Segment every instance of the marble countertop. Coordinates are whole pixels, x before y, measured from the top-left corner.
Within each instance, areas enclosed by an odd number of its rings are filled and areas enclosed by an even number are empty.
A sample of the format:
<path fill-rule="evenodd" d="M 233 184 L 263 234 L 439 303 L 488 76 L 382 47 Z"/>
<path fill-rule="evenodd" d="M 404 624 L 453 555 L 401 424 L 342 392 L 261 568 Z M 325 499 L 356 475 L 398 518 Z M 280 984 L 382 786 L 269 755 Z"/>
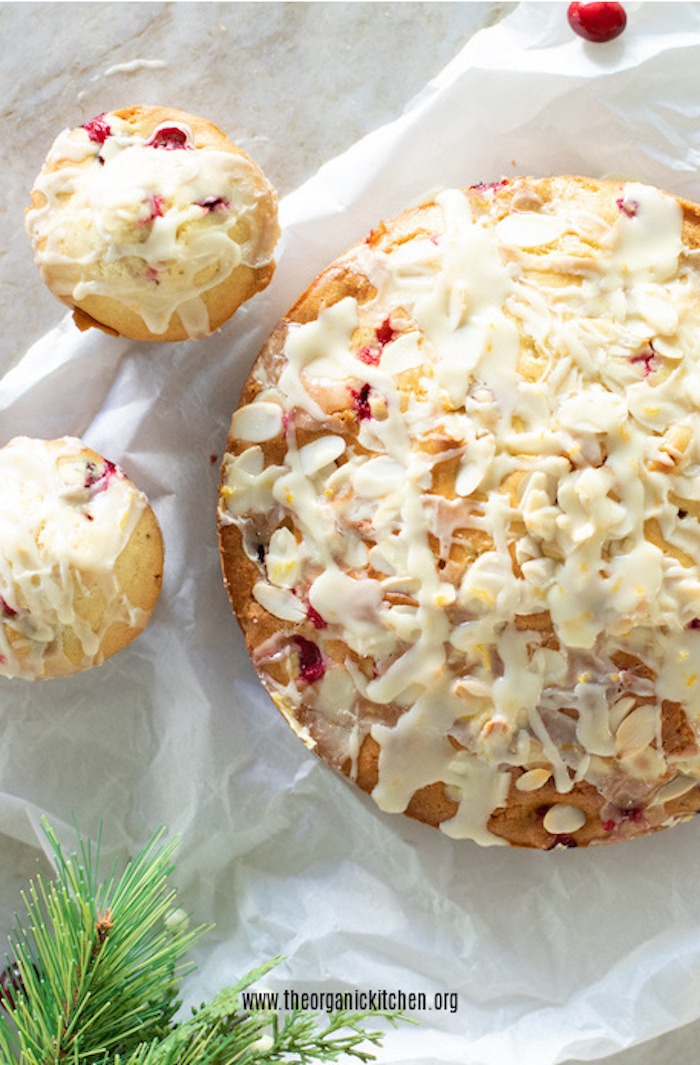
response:
<path fill-rule="evenodd" d="M 106 110 L 134 103 L 164 103 L 210 117 L 255 158 L 283 197 L 329 160 L 366 133 L 399 115 L 408 101 L 436 74 L 477 30 L 500 19 L 517 5 L 505 3 L 67 3 L 0 3 L 0 36 L 7 43 L 0 56 L 0 83 L 3 89 L 5 134 L 0 147 L 5 192 L 0 210 L 0 296 L 4 324 L 0 336 L 0 371 L 19 360 L 28 346 L 63 317 L 65 309 L 40 285 L 23 225 L 23 211 L 32 182 L 56 133 Z M 700 1025 L 693 1025 L 606 1060 L 615 1065 L 653 1065 L 694 1059 Z"/>
<path fill-rule="evenodd" d="M 23 225 L 23 211 L 35 176 L 56 134 L 103 111 L 136 103 L 163 103 L 209 117 L 258 161 L 281 196 L 293 190 L 327 160 L 338 154 L 366 133 L 399 115 L 406 104 L 452 57 L 475 31 L 501 18 L 515 4 L 485 3 L 0 3 L 0 36 L 13 44 L 0 55 L 0 77 L 4 98 L 4 130 L 0 158 L 6 190 L 0 210 L 0 299 L 4 314 L 0 339 L 0 368 L 16 362 L 26 348 L 64 315 L 63 307 L 39 284 Z"/>

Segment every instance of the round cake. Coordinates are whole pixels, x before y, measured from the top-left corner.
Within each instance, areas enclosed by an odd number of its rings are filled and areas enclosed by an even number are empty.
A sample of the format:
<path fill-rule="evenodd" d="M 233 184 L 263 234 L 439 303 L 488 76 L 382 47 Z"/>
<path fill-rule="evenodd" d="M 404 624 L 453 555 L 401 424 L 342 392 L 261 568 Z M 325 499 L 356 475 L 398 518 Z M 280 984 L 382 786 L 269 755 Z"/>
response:
<path fill-rule="evenodd" d="M 158 522 L 145 496 L 127 478 L 123 471 L 73 437 L 47 441 L 17 436 L 0 451 L 0 676 L 29 679 L 51 678 L 70 674 L 97 665 L 132 641 L 147 626 L 159 595 L 162 580 L 163 544 Z"/>
<path fill-rule="evenodd" d="M 173 341 L 206 336 L 220 327 L 243 302 L 267 285 L 274 271 L 273 253 L 279 235 L 276 194 L 255 162 L 210 122 L 182 111 L 153 106 L 136 106 L 100 115 L 78 128 L 59 134 L 36 181 L 25 221 L 43 280 L 57 297 L 73 308 L 78 327 L 98 326 L 109 332 L 139 340 Z"/>
<path fill-rule="evenodd" d="M 700 208 L 646 185 L 568 176 L 544 179 L 517 178 L 445 192 L 379 226 L 320 275 L 277 327 L 254 365 L 233 418 L 220 483 L 219 529 L 224 578 L 256 669 L 280 711 L 308 747 L 370 794 L 382 811 L 406 813 L 456 838 L 544 849 L 620 841 L 684 820 L 700 808 Z"/>

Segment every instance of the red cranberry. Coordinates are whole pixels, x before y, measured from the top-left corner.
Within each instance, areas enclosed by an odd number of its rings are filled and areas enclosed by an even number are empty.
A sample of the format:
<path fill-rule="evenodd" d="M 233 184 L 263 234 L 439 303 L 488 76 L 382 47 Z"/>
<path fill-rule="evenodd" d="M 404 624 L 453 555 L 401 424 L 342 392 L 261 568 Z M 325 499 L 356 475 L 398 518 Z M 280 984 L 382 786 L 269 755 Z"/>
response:
<path fill-rule="evenodd" d="M 369 365 L 378 365 L 381 357 L 381 352 L 370 347 L 365 346 L 358 351 L 357 356 L 359 360 Z"/>
<path fill-rule="evenodd" d="M 398 334 L 391 324 L 390 318 L 387 317 L 379 326 L 375 328 L 375 343 L 369 346 L 362 347 L 357 354 L 358 359 L 363 362 L 370 365 L 378 365 L 380 361 L 383 348 L 394 340 Z"/>
<path fill-rule="evenodd" d="M 689 622 L 688 628 L 695 630 L 700 629 L 700 618 L 694 618 Z"/>
<path fill-rule="evenodd" d="M 352 406 L 359 421 L 365 420 L 372 417 L 372 413 L 369 401 L 370 385 L 366 382 L 359 391 L 351 388 Z"/>
<path fill-rule="evenodd" d="M 548 843 L 545 849 L 550 850 L 559 846 L 567 848 L 574 848 L 578 847 L 578 843 L 572 835 L 568 834 L 556 834 L 550 843 Z"/>
<path fill-rule="evenodd" d="M 327 622 L 311 604 L 307 604 L 307 616 L 316 629 L 325 629 L 327 626 Z"/>
<path fill-rule="evenodd" d="M 635 217 L 639 210 L 639 202 L 633 199 L 625 199 L 621 197 L 616 200 L 616 204 L 620 211 L 621 211 L 628 217 Z"/>
<path fill-rule="evenodd" d="M 380 326 L 375 331 L 377 341 L 382 348 L 394 340 L 397 334 L 392 326 L 389 318 L 386 318 Z"/>
<path fill-rule="evenodd" d="M 164 196 L 155 193 L 150 199 L 150 213 L 146 223 L 147 224 L 159 217 L 163 217 L 163 209 L 165 202 Z"/>
<path fill-rule="evenodd" d="M 497 181 L 489 182 L 479 182 L 471 186 L 472 189 L 480 191 L 496 193 L 500 189 L 504 187 L 508 184 L 508 179 L 503 178 Z"/>
<path fill-rule="evenodd" d="M 193 148 L 186 131 L 176 126 L 164 127 L 156 131 L 146 144 L 154 148 L 168 150 L 189 149 Z"/>
<path fill-rule="evenodd" d="M 231 203 L 223 197 L 217 196 L 210 196 L 201 201 L 197 201 L 197 205 L 205 209 L 209 212 L 228 212 L 231 208 Z"/>
<path fill-rule="evenodd" d="M 609 832 L 613 831 L 616 825 L 615 821 L 611 819 L 608 819 L 601 822 L 602 827 L 605 832 Z"/>
<path fill-rule="evenodd" d="M 656 367 L 654 363 L 654 357 L 653 352 L 645 355 L 636 355 L 629 361 L 634 362 L 639 362 L 644 363 L 644 373 L 645 377 L 649 377 L 649 375 L 653 373 Z"/>
<path fill-rule="evenodd" d="M 95 143 L 103 144 L 107 138 L 111 135 L 111 129 L 109 125 L 105 120 L 104 112 L 86 123 L 82 127 L 87 131 L 89 139 Z M 105 160 L 99 160 L 103 163 Z"/>
<path fill-rule="evenodd" d="M 11 607 L 4 598 L 0 595 L 0 615 L 6 618 L 13 618 L 17 616 L 17 610 Z"/>
<path fill-rule="evenodd" d="M 643 364 L 643 373 L 644 377 L 649 376 L 657 367 L 655 359 L 656 355 L 653 345 L 649 344 L 648 348 L 639 354 L 634 356 L 630 360 L 632 364 Z"/>
<path fill-rule="evenodd" d="M 319 648 L 316 644 L 300 636 L 294 636 L 293 641 L 297 648 L 299 655 L 299 677 L 310 684 L 321 679 L 325 673 L 325 664 Z"/>
<path fill-rule="evenodd" d="M 639 807 L 632 807 L 621 812 L 622 819 L 637 824 L 641 823 L 644 819 L 644 811 Z"/>
<path fill-rule="evenodd" d="M 117 466 L 108 460 L 104 460 L 104 467 L 100 470 L 94 462 L 88 461 L 86 465 L 86 473 L 84 483 L 85 489 L 93 489 L 97 493 L 107 489 L 110 479 L 119 472 Z"/>
<path fill-rule="evenodd" d="M 575 33 L 589 41 L 600 43 L 609 41 L 620 35 L 625 28 L 627 19 L 625 11 L 621 4 L 612 0 L 582 0 L 582 2 L 570 2 L 567 13 L 569 24 Z"/>

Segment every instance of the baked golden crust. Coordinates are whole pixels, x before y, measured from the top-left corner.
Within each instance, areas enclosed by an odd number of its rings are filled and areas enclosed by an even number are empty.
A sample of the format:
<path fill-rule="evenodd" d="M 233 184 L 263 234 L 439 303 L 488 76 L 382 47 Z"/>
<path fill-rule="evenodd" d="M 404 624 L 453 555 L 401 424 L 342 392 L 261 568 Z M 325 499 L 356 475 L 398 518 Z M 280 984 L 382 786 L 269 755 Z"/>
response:
<path fill-rule="evenodd" d="M 149 623 L 161 590 L 164 552 L 162 536 L 154 510 L 121 470 L 73 437 L 50 441 L 17 438 L 0 450 L 0 476 L 5 512 L 0 525 L 0 674 L 26 679 L 47 679 L 71 674 L 98 665 L 130 643 Z"/>
<path fill-rule="evenodd" d="M 700 496 L 696 380 L 693 328 L 700 323 L 700 280 L 693 252 L 700 246 L 700 207 L 635 184 L 567 176 L 550 179 L 514 179 L 443 195 L 380 225 L 317 278 L 277 326 L 246 380 L 222 467 L 219 532 L 224 580 L 254 664 L 279 709 L 309 747 L 389 810 L 400 810 L 451 835 L 541 849 L 625 840 L 685 819 L 700 809 L 695 676 L 700 630 Z M 366 462 L 397 453 L 399 424 L 411 433 L 403 467 L 408 489 L 368 482 Z M 422 646 L 425 660 L 405 689 L 391 678 Z M 420 526 L 402 569 L 385 551 L 406 547 L 408 521 Z M 389 496 L 398 502 L 379 551 L 379 512 Z M 363 609 L 346 625 L 332 598 L 352 613 L 348 578 Z M 390 650 L 374 622 L 402 635 Z M 441 633 L 429 646 L 425 625 Z M 422 724 L 408 726 L 423 703 Z M 482 345 L 470 363 L 468 345 Z"/>
<path fill-rule="evenodd" d="M 249 298 L 267 286 L 275 269 L 273 254 L 278 235 L 276 194 L 255 162 L 213 123 L 184 111 L 156 106 L 133 106 L 105 114 L 58 138 L 37 180 L 27 212 L 27 223 L 44 281 L 60 300 L 73 309 L 76 323 L 81 330 L 95 326 L 108 333 L 145 341 L 177 341 L 214 332 Z M 138 164 L 128 167 L 110 145 L 110 139 L 123 149 L 146 146 L 148 167 Z M 165 131 L 183 132 L 183 151 L 151 147 Z M 199 174 L 189 165 L 180 175 L 172 169 L 186 155 L 199 163 Z"/>

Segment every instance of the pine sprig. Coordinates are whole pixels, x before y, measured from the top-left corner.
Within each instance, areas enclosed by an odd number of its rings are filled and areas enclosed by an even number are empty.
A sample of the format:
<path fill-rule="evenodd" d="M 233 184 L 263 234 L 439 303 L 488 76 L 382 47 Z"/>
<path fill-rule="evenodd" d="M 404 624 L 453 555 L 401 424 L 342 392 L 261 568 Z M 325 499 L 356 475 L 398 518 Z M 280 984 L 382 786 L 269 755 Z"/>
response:
<path fill-rule="evenodd" d="M 186 916 L 176 908 L 176 893 L 168 887 L 176 842 L 162 843 L 163 831 L 157 833 L 118 878 L 113 872 L 105 883 L 98 879 L 100 839 L 95 846 L 79 838 L 78 854 L 66 856 L 48 823 L 43 827 L 55 858 L 56 876 L 48 885 L 38 876 L 23 895 L 27 919 L 18 920 L 10 944 L 13 956 L 0 980 L 0 1065 L 261 1065 L 266 1062 L 294 1065 L 339 1061 L 349 1057 L 364 1063 L 375 1060 L 367 1047 L 380 1045 L 384 1033 L 364 1028 L 370 1017 L 395 1023 L 404 1017 L 398 1012 L 370 1011 L 362 1013 L 339 1011 L 326 1016 L 298 1010 L 282 1015 L 263 1009 L 245 1011 L 240 995 L 282 960 L 277 957 L 255 969 L 183 1020 L 177 1022 L 179 980 L 193 967 L 181 960 L 205 929 L 188 930 Z"/>
<path fill-rule="evenodd" d="M 12 1000 L 2 1002 L 13 1025 L 0 1018 L 0 1043 L 10 1060 L 18 1059 L 24 1065 L 41 1065 L 93 1061 L 107 1051 L 124 1053 L 148 1039 L 165 1033 L 179 1005 L 177 994 L 178 979 L 190 968 L 181 961 L 202 930 L 187 931 L 186 922 L 173 920 L 175 893 L 167 887 L 175 843 L 160 845 L 161 833 L 157 833 L 117 880 L 112 877 L 104 884 L 98 883 L 99 842 L 96 850 L 81 840 L 79 855 L 65 856 L 52 829 L 43 825 L 57 863 L 56 878 L 47 885 L 38 877 L 22 895 L 27 914 L 25 923 L 18 921 L 10 945 L 19 976 Z"/>
<path fill-rule="evenodd" d="M 370 1017 L 378 1017 L 396 1023 L 401 1017 L 399 1012 L 375 1011 L 360 1012 L 340 1011 L 329 1014 L 327 1025 L 319 1030 L 315 1016 L 301 1011 L 293 1011 L 285 1017 L 281 1028 L 274 1024 L 274 1042 L 269 1051 L 271 1057 L 260 1056 L 254 1061 L 283 1061 L 289 1065 L 305 1065 L 314 1061 L 336 1062 L 344 1055 L 350 1055 L 363 1063 L 375 1061 L 375 1056 L 361 1048 L 365 1044 L 380 1045 L 384 1035 L 383 1031 L 369 1031 L 363 1026 Z"/>
<path fill-rule="evenodd" d="M 245 1012 L 241 1009 L 239 992 L 254 983 L 282 959 L 278 958 L 252 971 L 234 987 L 225 989 L 194 1013 L 193 1018 L 179 1024 L 164 1040 L 141 1048 L 127 1059 L 116 1058 L 114 1065 L 259 1065 L 277 1063 L 297 1065 L 339 1061 L 344 1056 L 366 1063 L 376 1059 L 362 1046 L 379 1046 L 384 1035 L 383 1031 L 369 1031 L 363 1026 L 370 1017 L 381 1018 L 395 1024 L 401 1017 L 399 1012 L 379 1011 L 356 1012 L 338 1011 L 330 1014 L 325 1025 L 320 1024 L 318 1014 L 296 1010 L 289 1013 L 280 1021 L 277 1014 L 260 1010 Z"/>

